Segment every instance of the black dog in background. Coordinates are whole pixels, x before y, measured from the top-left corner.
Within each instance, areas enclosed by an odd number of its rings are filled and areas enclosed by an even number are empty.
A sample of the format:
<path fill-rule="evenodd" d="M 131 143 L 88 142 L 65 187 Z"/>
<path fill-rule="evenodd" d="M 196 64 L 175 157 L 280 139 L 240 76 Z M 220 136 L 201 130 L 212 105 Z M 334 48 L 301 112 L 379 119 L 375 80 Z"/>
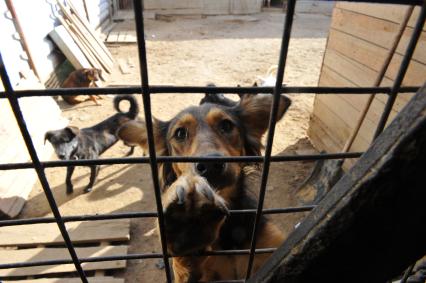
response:
<path fill-rule="evenodd" d="M 205 96 L 200 100 L 199 105 L 201 105 L 207 103 L 219 104 L 225 106 L 229 107 L 233 107 L 237 105 L 240 101 L 235 101 L 231 99 L 225 97 L 224 94 L 220 93 L 205 93 Z M 215 87 L 216 85 L 212 83 L 206 85 L 209 87 Z M 239 94 L 240 100 L 243 95 L 244 94 Z"/>
<path fill-rule="evenodd" d="M 114 108 L 118 113 L 99 123 L 92 127 L 80 129 L 79 128 L 70 126 L 63 129 L 45 132 L 45 141 L 48 140 L 52 145 L 58 158 L 62 160 L 95 159 L 99 157 L 104 152 L 118 141 L 117 132 L 120 127 L 127 122 L 136 118 L 139 112 L 139 108 L 135 98 L 131 96 L 116 96 L 114 99 Z M 90 176 L 90 181 L 84 191 L 86 193 L 91 191 L 99 170 L 99 165 L 90 166 L 91 171 Z M 71 181 L 71 177 L 76 166 L 68 166 L 66 177 L 66 190 L 67 194 L 73 193 L 73 185 Z M 131 104 L 128 112 L 122 112 L 120 109 L 120 102 L 125 100 Z M 134 147 L 132 146 L 127 156 L 133 154 Z"/>

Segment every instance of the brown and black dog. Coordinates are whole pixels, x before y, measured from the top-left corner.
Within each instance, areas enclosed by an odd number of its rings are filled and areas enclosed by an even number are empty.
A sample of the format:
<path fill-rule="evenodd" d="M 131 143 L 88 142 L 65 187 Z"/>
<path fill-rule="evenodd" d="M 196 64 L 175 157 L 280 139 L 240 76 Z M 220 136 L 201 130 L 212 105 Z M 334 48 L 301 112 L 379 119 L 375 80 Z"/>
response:
<path fill-rule="evenodd" d="M 99 80 L 102 72 L 100 69 L 92 68 L 82 68 L 71 72 L 67 78 L 62 85 L 62 88 L 77 88 L 90 87 L 94 86 L 94 83 Z M 85 101 L 92 100 L 96 105 L 100 105 L 97 99 L 100 99 L 100 96 L 92 95 L 84 95 L 66 96 L 62 96 L 63 100 L 72 105 L 78 104 Z"/>
<path fill-rule="evenodd" d="M 204 251 L 215 250 L 249 249 L 255 216 L 251 214 L 235 214 L 229 215 L 228 210 L 250 209 L 256 208 L 257 203 L 256 192 L 259 188 L 254 185 L 253 179 L 258 177 L 259 167 L 251 164 L 217 162 L 179 163 L 163 163 L 159 165 L 159 172 L 162 189 L 162 197 L 165 219 L 165 228 L 168 252 L 173 255 L 173 269 L 176 282 L 197 282 L 202 281 L 243 279 L 247 270 L 248 256 L 244 255 L 226 256 L 190 256 Z M 205 102 L 198 106 L 190 107 L 182 111 L 169 121 L 153 120 L 156 153 L 160 156 L 197 156 L 212 157 L 260 155 L 262 147 L 261 139 L 267 130 L 273 96 L 268 94 L 244 95 L 235 105 L 227 106 L 221 103 L 211 103 Z M 268 248 L 280 246 L 285 236 L 266 217 L 262 217 L 258 237 L 257 248 Z M 146 151 L 147 145 L 146 129 L 144 121 L 130 121 L 119 129 L 118 134 L 127 144 L 141 145 Z M 277 118 L 281 119 L 291 103 L 289 98 L 281 96 Z M 260 267 L 269 256 L 265 254 L 255 256 L 254 271 Z"/>

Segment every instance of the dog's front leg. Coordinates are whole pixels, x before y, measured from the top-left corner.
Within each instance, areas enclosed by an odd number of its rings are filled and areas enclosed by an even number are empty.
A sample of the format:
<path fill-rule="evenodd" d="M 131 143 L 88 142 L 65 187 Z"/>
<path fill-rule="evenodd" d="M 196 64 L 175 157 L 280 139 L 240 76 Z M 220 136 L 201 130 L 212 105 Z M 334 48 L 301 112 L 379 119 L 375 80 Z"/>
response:
<path fill-rule="evenodd" d="M 162 197 L 163 199 L 165 222 L 165 228 L 168 250 L 171 254 L 180 256 L 173 258 L 173 265 L 176 282 L 197 282 L 203 277 L 205 269 L 204 265 L 208 257 L 192 256 L 190 255 L 210 250 L 212 245 L 216 240 L 219 234 L 220 229 L 226 218 L 228 211 L 224 201 L 210 186 L 204 178 L 197 176 L 181 176 L 165 191 Z"/>
<path fill-rule="evenodd" d="M 95 165 L 91 165 L 93 166 L 90 166 L 91 171 L 90 174 L 90 179 L 89 183 L 84 190 L 85 193 L 91 192 L 97 176 L 99 172 L 99 166 Z"/>
<path fill-rule="evenodd" d="M 75 166 L 69 166 L 67 167 L 66 180 L 66 193 L 69 194 L 73 193 L 73 185 L 71 181 L 71 178 L 73 173 L 75 169 Z"/>

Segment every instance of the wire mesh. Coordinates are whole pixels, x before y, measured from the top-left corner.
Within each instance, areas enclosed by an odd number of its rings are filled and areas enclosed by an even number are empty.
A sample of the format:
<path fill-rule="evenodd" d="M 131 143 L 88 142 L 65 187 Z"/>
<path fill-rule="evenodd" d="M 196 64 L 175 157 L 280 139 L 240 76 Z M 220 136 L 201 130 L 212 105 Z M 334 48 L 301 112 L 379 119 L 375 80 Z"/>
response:
<path fill-rule="evenodd" d="M 300 94 L 305 93 L 328 94 L 372 94 L 381 93 L 388 94 L 388 100 L 376 130 L 375 138 L 383 131 L 394 103 L 398 95 L 417 91 L 420 86 L 401 86 L 425 22 L 426 16 L 426 2 L 421 0 L 409 1 L 388 0 L 380 1 L 352 1 L 416 5 L 423 5 L 395 80 L 392 87 L 302 87 L 282 85 L 295 8 L 296 0 L 288 1 L 277 72 L 276 85 L 272 87 L 218 87 L 170 86 L 153 86 L 149 84 L 144 32 L 143 5 L 142 1 L 134 0 L 135 18 L 141 75 L 141 85 L 110 88 L 87 88 L 44 90 L 13 90 L 0 52 L 0 73 L 5 91 L 0 94 L 0 99 L 8 99 L 31 158 L 31 162 L 6 164 L 0 164 L 0 170 L 15 170 L 32 168 L 36 171 L 54 217 L 10 220 L 0 220 L 0 227 L 40 223 L 57 223 L 71 257 L 67 259 L 31 262 L 20 262 L 0 265 L 0 269 L 34 266 L 66 264 L 73 263 L 82 281 L 89 282 L 81 264 L 87 262 L 157 258 L 164 258 L 167 282 L 172 282 L 171 270 L 168 259 L 173 256 L 168 254 L 164 229 L 164 221 L 157 165 L 160 162 L 194 162 L 201 161 L 214 162 L 219 160 L 225 162 L 263 162 L 263 168 L 257 209 L 231 210 L 229 214 L 255 214 L 255 220 L 250 249 L 244 250 L 226 250 L 206 252 L 195 256 L 212 255 L 250 255 L 245 280 L 215 281 L 219 282 L 244 282 L 251 276 L 254 254 L 271 253 L 276 249 L 256 249 L 256 244 L 259 219 L 262 214 L 275 214 L 305 212 L 314 209 L 315 205 L 272 209 L 263 209 L 270 164 L 272 162 L 286 162 L 308 160 L 358 158 L 363 152 L 302 155 L 272 156 L 272 149 L 279 98 L 280 94 L 287 93 Z M 40 96 L 83 94 L 108 95 L 142 94 L 147 126 L 149 150 L 149 157 L 123 158 L 108 158 L 92 160 L 51 161 L 43 162 L 39 160 L 22 114 L 18 99 L 23 97 Z M 156 156 L 153 132 L 150 98 L 152 94 L 173 93 L 242 93 L 246 94 L 269 93 L 274 95 L 264 156 L 221 157 L 186 157 Z M 65 216 L 61 215 L 45 174 L 45 168 L 59 167 L 115 164 L 139 164 L 141 163 L 150 164 L 154 187 L 157 210 L 149 212 L 117 213 L 101 215 L 87 215 Z M 162 253 L 130 254 L 119 256 L 103 256 L 87 258 L 78 258 L 64 223 L 75 221 L 92 221 L 108 219 L 141 218 L 147 217 L 158 218 L 162 248 Z"/>

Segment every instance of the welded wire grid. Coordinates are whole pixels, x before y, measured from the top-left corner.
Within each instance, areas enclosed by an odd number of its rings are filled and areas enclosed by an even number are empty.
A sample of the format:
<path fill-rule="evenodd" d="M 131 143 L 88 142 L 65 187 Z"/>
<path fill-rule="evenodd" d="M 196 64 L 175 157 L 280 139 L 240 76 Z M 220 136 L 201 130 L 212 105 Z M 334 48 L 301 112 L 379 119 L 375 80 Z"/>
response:
<path fill-rule="evenodd" d="M 82 282 L 89 282 L 81 263 L 121 260 L 164 258 L 167 283 L 172 281 L 171 271 L 168 259 L 172 256 L 167 253 L 163 213 L 157 164 L 163 162 L 213 162 L 219 160 L 225 162 L 263 162 L 262 176 L 257 209 L 231 210 L 230 214 L 240 214 L 247 213 L 256 215 L 250 249 L 242 250 L 223 250 L 206 252 L 202 255 L 249 255 L 246 277 L 244 280 L 233 280 L 225 282 L 245 282 L 250 278 L 255 254 L 270 253 L 274 252 L 275 248 L 255 249 L 260 218 L 262 214 L 277 214 L 311 211 L 315 205 L 270 209 L 263 209 L 267 181 L 271 162 L 283 162 L 307 160 L 357 158 L 363 153 L 360 152 L 302 155 L 272 156 L 271 154 L 280 94 L 285 93 L 348 94 L 374 94 L 381 93 L 388 94 L 388 99 L 374 135 L 376 138 L 383 130 L 398 94 L 416 92 L 420 86 L 401 87 L 401 85 L 426 20 L 426 0 L 377 0 L 373 1 L 361 0 L 352 2 L 368 2 L 418 5 L 422 8 L 392 87 L 298 87 L 282 85 L 295 10 L 296 0 L 288 0 L 277 73 L 276 83 L 274 87 L 213 87 L 149 86 L 144 32 L 143 7 L 142 1 L 134 0 L 134 8 L 140 67 L 141 87 L 59 89 L 49 90 L 30 90 L 14 91 L 9 78 L 0 52 L 0 73 L 5 91 L 0 94 L 0 98 L 8 99 L 32 161 L 24 163 L 0 164 L 0 170 L 35 169 L 51 209 L 54 217 L 11 220 L 0 220 L 0 227 L 6 226 L 56 222 L 71 256 L 71 259 L 65 259 L 31 262 L 17 262 L 0 265 L 0 269 L 47 265 L 74 264 Z M 96 94 L 100 95 L 113 94 L 119 95 L 132 94 L 142 94 L 148 137 L 149 157 L 113 158 L 90 160 L 55 161 L 41 162 L 38 157 L 17 99 L 24 97 L 37 96 L 75 95 L 77 94 Z M 274 95 L 264 156 L 221 157 L 186 157 L 156 156 L 154 142 L 150 98 L 151 94 L 168 93 L 206 93 L 271 93 Z M 58 167 L 115 164 L 137 164 L 140 163 L 150 163 L 157 207 L 157 211 L 152 211 L 90 215 L 61 216 L 61 215 L 45 174 L 45 168 Z M 110 219 L 139 218 L 157 217 L 159 221 L 160 235 L 162 247 L 162 253 L 148 253 L 79 258 L 65 226 L 65 222 L 80 221 L 90 221 Z M 400 282 L 406 282 L 411 267 Z"/>

